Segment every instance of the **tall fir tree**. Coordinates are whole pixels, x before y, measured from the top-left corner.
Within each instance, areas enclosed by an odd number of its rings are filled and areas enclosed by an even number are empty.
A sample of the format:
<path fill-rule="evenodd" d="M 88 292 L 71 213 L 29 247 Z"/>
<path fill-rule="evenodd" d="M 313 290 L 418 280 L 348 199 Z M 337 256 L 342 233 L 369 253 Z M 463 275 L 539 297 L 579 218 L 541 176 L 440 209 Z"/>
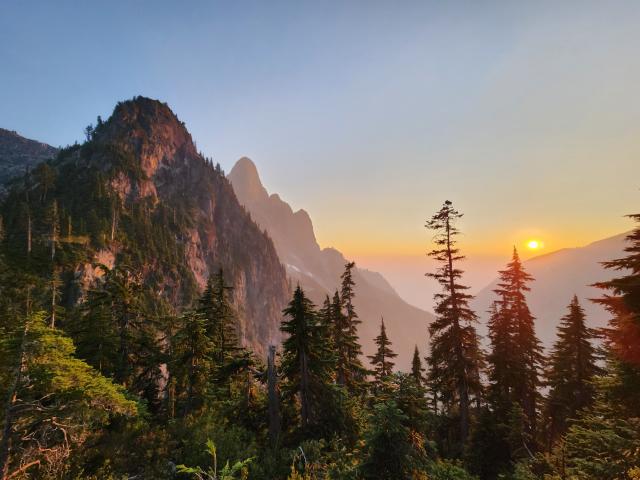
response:
<path fill-rule="evenodd" d="M 506 313 L 505 300 L 503 298 L 492 303 L 488 325 L 488 335 L 490 343 L 490 350 L 487 356 L 488 369 L 488 400 L 494 412 L 503 415 L 509 410 L 514 402 L 514 388 L 517 381 L 516 374 L 512 367 L 514 363 L 515 349 L 514 329 L 509 317 Z"/>
<path fill-rule="evenodd" d="M 437 319 L 429 326 L 431 347 L 428 359 L 430 385 L 448 415 L 458 414 L 459 420 L 459 437 L 461 445 L 467 441 L 470 425 L 470 405 L 473 397 L 478 398 L 482 392 L 479 380 L 481 361 L 477 335 L 474 325 L 477 320 L 477 316 L 468 305 L 472 296 L 467 293 L 468 287 L 460 283 L 463 272 L 457 265 L 464 257 L 456 245 L 456 238 L 460 233 L 455 224 L 462 215 L 455 209 L 450 201 L 446 201 L 440 210 L 426 223 L 426 227 L 436 232 L 433 240 L 436 246 L 428 255 L 435 259 L 440 265 L 435 272 L 427 274 L 439 283 L 443 291 L 434 296 L 436 303 L 435 311 Z"/>
<path fill-rule="evenodd" d="M 218 338 L 217 338 L 219 353 L 219 360 L 223 361 L 237 352 L 239 345 L 239 334 L 237 318 L 233 307 L 229 298 L 229 294 L 233 287 L 227 286 L 223 270 L 220 268 L 214 279 L 216 302 L 216 306 L 219 320 L 218 325 Z"/>
<path fill-rule="evenodd" d="M 332 354 L 328 360 L 329 362 L 328 368 L 330 368 L 332 380 L 336 383 L 337 375 L 337 369 L 338 357 L 335 346 L 334 333 L 333 335 L 337 319 L 340 313 L 339 308 L 334 308 L 334 304 L 328 295 L 326 295 L 323 305 L 318 314 L 322 337 L 328 351 L 332 352 Z M 339 306 L 339 298 L 335 303 Z"/>
<path fill-rule="evenodd" d="M 577 418 L 578 412 L 592 405 L 595 398 L 595 387 L 593 381 L 594 377 L 602 371 L 597 364 L 597 356 L 594 344 L 595 332 L 586 325 L 585 313 L 578 300 L 575 294 L 568 307 L 568 313 L 562 318 L 557 330 L 557 340 L 554 345 L 550 360 L 550 367 L 547 378 L 547 383 L 550 389 L 547 399 L 548 431 L 548 438 L 551 443 L 566 431 L 568 420 Z"/>
<path fill-rule="evenodd" d="M 214 282 L 214 275 L 209 275 L 204 291 L 197 301 L 197 311 L 201 314 L 205 321 L 208 334 L 210 338 L 214 338 L 217 334 L 219 320 L 218 315 L 217 300 Z"/>
<path fill-rule="evenodd" d="M 424 381 L 424 368 L 423 368 L 419 350 L 416 344 L 414 351 L 413 357 L 412 358 L 411 375 L 414 380 L 418 386 L 422 386 Z"/>
<path fill-rule="evenodd" d="M 365 378 L 368 372 L 364 367 L 361 360 L 362 350 L 359 340 L 358 331 L 358 326 L 361 322 L 356 311 L 353 301 L 355 297 L 355 282 L 353 279 L 353 271 L 355 267 L 355 262 L 349 262 L 345 265 L 345 269 L 341 277 L 341 285 L 340 296 L 341 304 L 344 316 L 344 327 L 340 334 L 341 338 L 339 344 L 344 350 L 343 354 L 345 358 L 344 373 L 345 375 L 344 384 L 351 393 L 361 393 L 364 386 Z"/>
<path fill-rule="evenodd" d="M 493 349 L 489 358 L 493 398 L 500 406 L 511 409 L 516 402 L 525 414 L 525 432 L 529 438 L 534 439 L 537 434 L 537 425 L 540 403 L 540 371 L 543 361 L 542 346 L 535 333 L 535 319 L 529 309 L 525 294 L 531 289 L 528 285 L 534 278 L 526 272 L 514 246 L 512 259 L 507 265 L 506 269 L 499 272 L 499 283 L 494 292 L 499 296 L 490 323 L 491 331 L 490 335 Z M 495 399 L 500 395 L 504 395 L 504 398 Z"/>
<path fill-rule="evenodd" d="M 319 413 L 323 410 L 322 404 L 326 399 L 327 385 L 331 384 L 331 374 L 327 358 L 331 355 L 324 340 L 325 336 L 313 304 L 306 296 L 301 287 L 297 286 L 292 299 L 284 311 L 285 318 L 280 329 L 288 336 L 283 343 L 281 370 L 284 379 L 283 392 L 286 398 L 291 402 L 297 397 L 299 405 L 300 427 L 304 435 L 313 434 L 314 430 L 318 429 L 321 419 Z"/>
<path fill-rule="evenodd" d="M 213 340 L 215 352 L 214 354 L 217 365 L 221 368 L 239 351 L 238 326 L 236 314 L 229 297 L 233 287 L 226 285 L 223 269 L 219 269 L 215 274 L 209 277 L 204 291 L 198 301 L 197 311 L 203 316 L 208 336 Z"/>
<path fill-rule="evenodd" d="M 114 321 L 110 298 L 105 293 L 101 285 L 88 291 L 85 300 L 75 312 L 68 327 L 77 347 L 77 353 L 79 357 L 85 360 L 102 374 L 110 377 L 114 376 L 118 362 L 118 331 L 116 322 Z"/>
<path fill-rule="evenodd" d="M 213 369 L 212 363 L 214 352 L 214 344 L 208 334 L 206 321 L 202 314 L 195 311 L 186 311 L 178 320 L 179 327 L 171 341 L 172 358 L 170 362 L 170 367 L 174 372 L 172 376 L 176 382 L 176 399 L 179 404 L 178 410 L 185 416 L 198 410 L 203 404 L 208 395 L 209 387 Z"/>
<path fill-rule="evenodd" d="M 387 336 L 383 317 L 381 320 L 380 331 L 379 335 L 373 340 L 377 346 L 376 353 L 368 357 L 374 369 L 374 384 L 378 387 L 382 386 L 389 378 L 393 372 L 394 363 L 393 360 L 397 355 L 391 348 L 391 342 Z"/>
<path fill-rule="evenodd" d="M 339 292 L 335 290 L 330 306 L 330 332 L 332 343 L 336 356 L 335 371 L 336 383 L 341 386 L 346 386 L 347 382 L 350 377 L 349 339 L 347 318 L 342 309 L 342 303 Z"/>

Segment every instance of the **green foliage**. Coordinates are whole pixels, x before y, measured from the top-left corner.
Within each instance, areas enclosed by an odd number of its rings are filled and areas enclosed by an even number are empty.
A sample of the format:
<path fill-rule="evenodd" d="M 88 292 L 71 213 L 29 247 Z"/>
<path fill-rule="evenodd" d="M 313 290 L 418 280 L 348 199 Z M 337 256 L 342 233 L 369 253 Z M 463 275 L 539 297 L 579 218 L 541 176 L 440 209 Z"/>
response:
<path fill-rule="evenodd" d="M 458 463 L 447 461 L 436 461 L 430 463 L 426 471 L 428 480 L 477 480 L 477 477 L 471 475 Z"/>
<path fill-rule="evenodd" d="M 354 480 L 358 478 L 358 460 L 357 455 L 342 444 L 338 439 L 329 443 L 324 440 L 309 440 L 302 443 L 292 454 L 293 460 L 290 467 L 290 473 L 288 479 L 303 479 L 314 480 L 327 479 Z"/>
<path fill-rule="evenodd" d="M 188 311 L 177 319 L 178 330 L 171 340 L 172 357 L 169 367 L 175 381 L 176 399 L 180 404 L 181 415 L 185 416 L 199 410 L 203 405 L 208 396 L 214 369 L 213 359 L 214 349 L 214 343 L 208 335 L 206 321 L 202 315 L 194 311 Z"/>
<path fill-rule="evenodd" d="M 126 398 L 124 389 L 104 377 L 84 362 L 74 357 L 75 349 L 71 340 L 60 331 L 45 324 L 45 313 L 38 313 L 28 318 L 22 328 L 3 340 L 1 347 L 3 359 L 13 359 L 8 365 L 17 365 L 12 371 L 3 373 L 3 378 L 12 381 L 8 389 L 11 399 L 4 413 L 6 431 L 10 436 L 2 439 L 2 461 L 15 466 L 32 463 L 42 471 L 54 476 L 63 473 L 67 468 L 66 458 L 92 434 L 92 430 L 107 424 L 114 415 L 133 416 L 137 414 L 137 407 L 135 402 Z"/>
<path fill-rule="evenodd" d="M 605 372 L 595 367 L 595 355 L 579 304 L 575 298 L 559 329 L 548 378 L 550 389 L 546 413 L 553 430 L 545 451 L 535 452 L 540 384 L 538 378 L 541 356 L 526 298 L 530 279 L 516 254 L 501 275 L 491 319 L 488 397 L 483 392 L 484 365 L 462 272 L 455 223 L 461 216 L 448 201 L 426 224 L 437 233 L 431 255 L 440 265 L 432 275 L 443 289 L 436 297 L 436 320 L 432 325 L 427 377 L 416 345 L 410 373 L 392 373 L 394 353 L 382 322 L 371 373 L 362 364 L 353 262 L 346 263 L 337 292 L 318 311 L 299 287 L 284 312 L 281 360 L 270 362 L 269 377 L 260 358 L 241 346 L 239 324 L 230 281 L 265 245 L 261 240 L 238 238 L 239 228 L 217 233 L 216 268 L 199 300 L 196 281 L 185 255 L 190 240 L 201 224 L 203 209 L 226 225 L 251 224 L 251 219 L 238 205 L 222 171 L 198 156 L 181 166 L 204 187 L 199 195 L 183 195 L 190 183 L 176 178 L 144 196 L 136 193 L 150 185 L 134 145 L 111 136 L 117 124 L 99 121 L 87 131 L 87 143 L 63 149 L 58 157 L 16 180 L 0 208 L 0 387 L 9 400 L 1 406 L 6 433 L 0 440 L 0 460 L 3 477 L 45 479 L 170 479 L 188 476 L 213 479 L 250 478 L 254 480 L 394 480 L 487 480 L 632 479 L 640 477 L 640 364 L 637 346 L 640 342 L 640 228 L 629 237 L 628 257 L 606 264 L 625 273 L 600 285 L 611 293 L 600 301 L 614 316 L 607 334 L 608 361 Z M 148 128 L 129 102 L 116 108 L 132 116 L 130 128 L 137 134 Z M 264 284 L 265 291 L 251 293 L 269 299 L 272 291 Z M 110 265 L 90 265 L 98 257 Z M 271 436 L 271 426 L 285 427 Z"/>
<path fill-rule="evenodd" d="M 509 471 L 512 465 L 513 458 L 510 437 L 509 419 L 488 408 L 483 408 L 479 413 L 472 431 L 470 442 L 465 455 L 465 461 L 470 471 L 484 479 L 496 479 L 498 475 Z"/>
<path fill-rule="evenodd" d="M 360 470 L 363 479 L 410 479 L 415 472 L 421 470 L 426 460 L 426 456 L 423 445 L 415 443 L 410 430 L 405 424 L 407 418 L 393 400 L 374 405 L 369 428 L 365 433 L 364 457 Z"/>
<path fill-rule="evenodd" d="M 198 312 L 204 317 L 207 333 L 213 342 L 214 354 L 220 366 L 231 360 L 238 351 L 238 328 L 236 315 L 229 297 L 232 287 L 226 285 L 223 269 L 219 269 L 217 273 L 209 278 L 205 289 L 198 302 Z"/>
<path fill-rule="evenodd" d="M 248 479 L 248 466 L 254 459 L 250 458 L 237 462 L 232 465 L 227 461 L 222 469 L 218 472 L 217 450 L 214 441 L 208 440 L 206 444 L 206 451 L 211 456 L 213 465 L 206 471 L 200 467 L 187 467 L 184 465 L 178 465 L 177 468 L 178 473 L 182 473 L 189 474 L 201 480 L 234 480 L 239 478 L 244 479 Z"/>
<path fill-rule="evenodd" d="M 575 423 L 570 427 L 565 438 L 564 444 L 559 447 L 558 455 L 566 455 L 566 470 L 577 479 L 585 479 L 596 478 L 604 480 L 622 478 L 628 470 L 640 464 L 640 420 L 636 418 L 625 418 L 617 408 L 606 400 L 601 399 Z"/>
<path fill-rule="evenodd" d="M 286 401 L 293 402 L 296 398 L 299 403 L 299 426 L 304 436 L 312 436 L 321 434 L 327 426 L 324 422 L 326 416 L 322 414 L 331 411 L 329 406 L 338 396 L 340 391 L 331 387 L 331 355 L 324 341 L 326 337 L 324 326 L 320 321 L 312 303 L 298 285 L 291 301 L 284 312 L 287 319 L 282 323 L 281 330 L 288 335 L 283 344 L 281 371 L 285 382 L 283 389 Z"/>

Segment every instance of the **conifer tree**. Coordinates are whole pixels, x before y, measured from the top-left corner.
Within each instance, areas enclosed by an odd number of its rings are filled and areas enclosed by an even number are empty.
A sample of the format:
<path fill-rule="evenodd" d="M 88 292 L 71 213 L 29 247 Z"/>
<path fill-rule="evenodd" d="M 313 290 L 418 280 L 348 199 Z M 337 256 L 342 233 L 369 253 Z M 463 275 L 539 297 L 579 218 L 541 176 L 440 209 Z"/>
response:
<path fill-rule="evenodd" d="M 596 350 L 592 342 L 595 337 L 595 332 L 587 327 L 584 311 L 579 303 L 578 299 L 575 295 L 568 307 L 568 312 L 562 319 L 558 329 L 558 338 L 554 346 L 551 356 L 551 365 L 547 380 L 550 389 L 547 401 L 547 412 L 550 419 L 549 430 L 549 435 L 551 442 L 566 431 L 568 419 L 576 419 L 578 412 L 592 405 L 595 397 L 594 376 L 601 372 L 596 363 Z"/>
<path fill-rule="evenodd" d="M 398 355 L 391 350 L 391 343 L 387 336 L 383 317 L 381 318 L 380 333 L 374 340 L 377 347 L 376 353 L 372 356 L 368 356 L 374 369 L 375 384 L 379 387 L 390 377 L 393 371 L 394 363 L 392 360 Z"/>
<path fill-rule="evenodd" d="M 60 464 L 60 459 L 68 458 L 73 450 L 79 448 L 97 428 L 107 424 L 111 415 L 135 415 L 137 411 L 135 403 L 125 397 L 123 389 L 104 377 L 84 362 L 74 357 L 74 344 L 58 330 L 46 325 L 44 311 L 28 317 L 22 328 L 4 337 L 0 343 L 0 359 L 10 359 L 9 365 L 2 363 L 0 370 L 0 379 L 9 381 L 8 385 L 2 384 L 9 398 L 4 410 L 3 434 L 0 443 L 0 477 L 5 478 L 22 478 L 25 472 L 41 468 L 42 478 L 62 478 L 65 463 Z"/>
<path fill-rule="evenodd" d="M 197 310 L 205 320 L 208 335 L 213 338 L 217 335 L 219 322 L 215 288 L 213 275 L 209 275 L 204 291 L 198 300 Z"/>
<path fill-rule="evenodd" d="M 509 318 L 505 311 L 505 302 L 503 298 L 494 302 L 491 307 L 488 325 L 490 345 L 490 351 L 487 356 L 489 385 L 488 390 L 488 399 L 494 411 L 503 415 L 510 409 L 514 401 L 514 392 L 515 384 L 518 380 L 512 367 L 514 362 L 515 350 L 513 325 L 509 322 Z"/>
<path fill-rule="evenodd" d="M 228 295 L 234 288 L 226 285 L 223 269 L 219 269 L 216 274 L 209 276 L 204 292 L 198 300 L 197 311 L 204 321 L 207 335 L 212 341 L 213 349 L 212 357 L 216 366 L 216 381 L 220 384 L 228 385 L 231 376 L 243 368 L 243 358 L 245 354 L 239 346 L 237 317 Z"/>
<path fill-rule="evenodd" d="M 638 479 L 637 467 L 640 463 L 640 418 L 634 415 L 625 399 L 617 396 L 615 391 L 619 388 L 619 379 L 614 376 L 596 378 L 596 398 L 593 405 L 581 413 L 576 421 L 572 422 L 563 438 L 555 446 L 550 457 L 558 474 L 557 478 L 610 480 L 627 479 Z M 635 467 L 635 476 L 631 474 Z"/>
<path fill-rule="evenodd" d="M 468 305 L 471 295 L 466 293 L 467 287 L 460 283 L 463 272 L 457 265 L 464 257 L 456 246 L 456 236 L 460 233 L 454 223 L 463 215 L 454 209 L 450 201 L 446 201 L 440 210 L 426 223 L 426 227 L 435 231 L 434 243 L 437 247 L 428 254 L 441 265 L 435 272 L 427 274 L 438 281 L 444 291 L 435 295 L 436 304 L 435 311 L 437 318 L 429 327 L 431 338 L 431 350 L 428 359 L 430 385 L 448 413 L 453 415 L 456 404 L 459 418 L 459 440 L 464 444 L 468 437 L 470 422 L 470 405 L 472 397 L 480 395 L 479 373 L 481 360 L 479 356 L 480 350 L 474 324 L 478 318 Z"/>
<path fill-rule="evenodd" d="M 118 362 L 118 334 L 117 327 L 112 310 L 111 300 L 105 293 L 101 285 L 97 288 L 91 289 L 87 292 L 87 298 L 74 313 L 70 326 L 70 332 L 77 347 L 77 355 L 86 361 L 104 375 L 111 377 L 115 374 L 116 366 Z"/>
<path fill-rule="evenodd" d="M 423 368 L 419 350 L 417 346 L 416 344 L 412 360 L 411 375 L 414 380 L 418 386 L 422 386 L 424 381 L 424 368 Z"/>
<path fill-rule="evenodd" d="M 341 386 L 345 386 L 350 375 L 349 340 L 347 319 L 342 310 L 342 303 L 339 292 L 336 291 L 331 301 L 330 318 L 331 324 L 330 329 L 330 333 L 332 340 L 332 345 L 335 350 L 336 357 L 335 370 L 336 383 Z"/>
<path fill-rule="evenodd" d="M 172 341 L 172 349 L 173 357 L 171 362 L 177 381 L 177 390 L 176 395 L 178 399 L 183 399 L 183 406 L 182 411 L 185 416 L 199 408 L 206 397 L 212 369 L 212 360 L 214 349 L 213 342 L 207 334 L 206 322 L 202 315 L 194 311 L 187 311 L 178 319 L 179 327 Z"/>
<path fill-rule="evenodd" d="M 342 309 L 344 313 L 344 329 L 340 333 L 341 338 L 338 343 L 344 350 L 343 354 L 346 361 L 344 368 L 345 380 L 344 384 L 351 393 L 357 393 L 362 390 L 367 372 L 361 361 L 362 351 L 357 330 L 360 323 L 353 301 L 355 296 L 355 283 L 353 279 L 353 270 L 355 267 L 355 262 L 349 262 L 345 265 L 345 269 L 341 277 L 341 284 L 340 297 Z"/>
<path fill-rule="evenodd" d="M 604 306 L 612 316 L 608 328 L 604 331 L 607 342 L 608 358 L 619 385 L 616 391 L 616 398 L 629 408 L 629 413 L 635 417 L 640 417 L 640 214 L 634 214 L 628 216 L 639 224 L 626 238 L 628 243 L 625 249 L 626 257 L 604 262 L 604 266 L 611 270 L 624 272 L 624 275 L 605 282 L 598 282 L 595 286 L 610 292 L 595 301 Z"/>
<path fill-rule="evenodd" d="M 640 375 L 640 225 L 636 227 L 627 237 L 626 257 L 604 262 L 605 268 L 625 272 L 620 277 L 594 285 L 610 292 L 595 301 L 605 307 L 612 317 L 607 328 L 603 329 L 607 367 L 607 375 L 595 378 L 596 398 L 593 406 L 580 415 L 577 421 L 569 427 L 561 450 L 556 446 L 556 457 L 561 457 L 563 468 L 566 462 L 566 471 L 578 478 L 600 478 L 610 480 L 623 477 L 627 473 L 630 478 L 637 478 L 638 470 L 630 467 L 640 464 Z M 640 223 L 640 213 L 628 216 Z"/>
<path fill-rule="evenodd" d="M 299 285 L 294 292 L 292 299 L 284 311 L 285 319 L 281 326 L 281 331 L 288 335 L 283 344 L 283 349 L 281 370 L 285 382 L 283 389 L 286 398 L 290 401 L 297 396 L 300 407 L 300 427 L 305 434 L 310 433 L 320 420 L 318 413 L 322 410 L 323 395 L 326 395 L 327 386 L 331 381 L 331 374 L 326 359 L 330 356 L 326 346 L 323 342 L 324 335 L 312 302 L 306 296 L 302 289 Z"/>
<path fill-rule="evenodd" d="M 229 298 L 229 292 L 234 288 L 226 285 L 223 269 L 219 269 L 213 280 L 214 290 L 214 303 L 217 331 L 214 335 L 218 354 L 218 363 L 222 364 L 236 353 L 237 353 L 239 345 L 237 319 Z"/>
<path fill-rule="evenodd" d="M 326 295 L 323 305 L 319 312 L 319 318 L 320 332 L 327 350 L 333 354 L 327 359 L 332 378 L 334 382 L 336 381 L 338 356 L 336 352 L 334 334 L 334 330 L 336 326 L 336 321 L 340 315 L 339 302 L 339 298 L 336 304 L 338 307 L 334 309 L 334 305 L 328 295 Z"/>
<path fill-rule="evenodd" d="M 421 465 L 423 457 L 420 447 L 412 441 L 411 430 L 406 425 L 407 417 L 393 400 L 388 400 L 374 405 L 372 417 L 369 428 L 365 435 L 364 459 L 360 468 L 362 478 L 368 480 L 402 480 L 417 478 L 415 474 Z"/>
<path fill-rule="evenodd" d="M 415 377 L 411 374 L 399 372 L 392 375 L 393 391 L 393 398 L 396 402 L 398 406 L 407 418 L 405 425 L 411 429 L 413 437 L 420 436 L 422 441 L 426 441 L 427 430 L 429 425 L 427 404 L 425 401 L 425 390 L 423 386 L 416 382 Z"/>
<path fill-rule="evenodd" d="M 114 379 L 132 392 L 141 394 L 146 390 L 157 385 L 159 349 L 154 337 L 154 318 L 144 312 L 144 307 L 142 286 L 137 275 L 128 266 L 115 266 L 112 270 L 104 265 L 97 265 L 103 272 L 101 280 L 89 293 L 85 313 L 95 321 L 97 329 L 88 331 L 80 325 L 79 330 L 85 330 L 84 338 L 80 342 L 83 358 L 94 358 L 101 361 L 106 360 L 107 364 L 103 368 L 109 366 Z M 104 351 L 104 347 L 111 348 L 115 342 L 115 350 L 108 353 Z M 103 352 L 96 352 L 100 347 Z"/>
<path fill-rule="evenodd" d="M 319 320 L 326 328 L 326 329 L 330 331 L 334 324 L 333 320 L 333 316 L 331 300 L 328 294 L 327 296 L 326 294 L 323 304 L 318 313 L 319 315 Z"/>
<path fill-rule="evenodd" d="M 106 297 L 111 306 L 113 317 L 115 321 L 119 339 L 118 356 L 114 374 L 116 381 L 130 387 L 134 374 L 132 367 L 133 361 L 131 357 L 137 353 L 133 345 L 138 340 L 134 337 L 140 334 L 143 327 L 140 284 L 129 269 L 114 268 L 114 269 L 104 269 L 104 276 L 105 280 L 101 291 Z"/>
<path fill-rule="evenodd" d="M 491 364 L 490 373 L 494 397 L 504 395 L 496 402 L 503 407 L 512 410 L 514 401 L 521 407 L 526 419 L 525 428 L 528 437 L 535 438 L 537 431 L 537 418 L 539 411 L 540 395 L 537 388 L 541 385 L 539 375 L 543 360 L 541 344 L 535 333 L 534 318 L 527 305 L 526 294 L 530 289 L 527 284 L 534 278 L 526 272 L 514 246 L 512 258 L 506 269 L 499 272 L 499 282 L 495 292 L 499 298 L 492 315 L 490 325 L 491 331 L 490 336 L 493 348 L 489 359 Z"/>

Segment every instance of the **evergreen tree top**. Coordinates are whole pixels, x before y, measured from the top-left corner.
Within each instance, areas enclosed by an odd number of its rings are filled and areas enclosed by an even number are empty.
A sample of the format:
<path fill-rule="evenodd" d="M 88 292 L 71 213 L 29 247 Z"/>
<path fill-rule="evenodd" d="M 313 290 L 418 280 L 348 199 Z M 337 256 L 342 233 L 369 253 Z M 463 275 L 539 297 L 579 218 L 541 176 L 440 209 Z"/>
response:
<path fill-rule="evenodd" d="M 519 255 L 515 246 L 514 247 L 511 261 L 507 265 L 506 269 L 499 271 L 500 282 L 498 284 L 498 288 L 494 290 L 502 299 L 503 301 L 507 301 L 507 297 L 513 301 L 515 295 L 520 296 L 525 292 L 530 291 L 530 287 L 526 284 L 535 280 L 525 269 L 520 259 Z"/>

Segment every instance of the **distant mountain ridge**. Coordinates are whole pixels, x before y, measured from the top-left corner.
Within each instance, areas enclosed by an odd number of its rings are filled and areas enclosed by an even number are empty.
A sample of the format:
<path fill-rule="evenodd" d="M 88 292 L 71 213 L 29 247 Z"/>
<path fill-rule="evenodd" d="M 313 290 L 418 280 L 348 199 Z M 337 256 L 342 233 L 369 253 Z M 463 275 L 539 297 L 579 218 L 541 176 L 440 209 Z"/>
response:
<path fill-rule="evenodd" d="M 6 192 L 5 184 L 14 178 L 23 175 L 38 164 L 46 160 L 53 158 L 58 153 L 58 149 L 47 144 L 43 143 L 23 137 L 15 131 L 0 128 L 0 196 Z"/>
<path fill-rule="evenodd" d="M 311 219 L 305 210 L 294 211 L 278 194 L 269 194 L 260 179 L 256 166 L 250 159 L 242 157 L 227 175 L 239 200 L 250 213 L 252 217 L 271 237 L 281 260 L 293 282 L 299 282 L 316 304 L 321 304 L 327 294 L 332 295 L 339 284 L 339 278 L 347 260 L 338 250 L 331 248 L 321 249 L 316 239 Z M 362 321 L 359 330 L 365 355 L 373 351 L 373 339 L 379 332 L 380 317 L 384 317 L 388 334 L 398 355 L 398 367 L 407 368 L 416 343 L 421 351 L 426 353 L 428 324 L 433 320 L 432 314 L 406 303 L 380 273 L 358 268 L 355 273 L 356 289 L 355 305 Z"/>
<path fill-rule="evenodd" d="M 600 306 L 588 300 L 602 296 L 604 292 L 592 286 L 594 283 L 607 280 L 619 273 L 607 270 L 599 263 L 624 256 L 625 238 L 628 234 L 625 233 L 594 242 L 583 247 L 567 248 L 532 258 L 524 262 L 525 269 L 536 279 L 530 284 L 531 290 L 527 296 L 529 306 L 532 313 L 536 318 L 536 333 L 546 347 L 550 347 L 556 339 L 556 328 L 561 318 L 565 313 L 572 296 L 576 293 L 586 313 L 588 324 L 593 327 L 605 326 L 609 318 L 608 313 Z M 493 291 L 496 287 L 498 280 L 494 280 L 491 284 L 481 290 L 472 302 L 472 306 L 481 318 L 481 333 L 486 334 L 487 311 L 495 298 Z"/>

